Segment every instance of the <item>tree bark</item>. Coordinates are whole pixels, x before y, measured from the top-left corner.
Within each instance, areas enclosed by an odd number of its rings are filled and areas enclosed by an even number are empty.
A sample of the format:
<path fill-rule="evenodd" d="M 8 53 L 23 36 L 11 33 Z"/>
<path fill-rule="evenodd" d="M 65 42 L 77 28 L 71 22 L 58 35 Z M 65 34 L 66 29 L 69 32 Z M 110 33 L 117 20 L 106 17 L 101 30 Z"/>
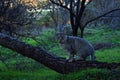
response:
<path fill-rule="evenodd" d="M 63 74 L 68 73 L 75 71 L 82 70 L 80 69 L 93 68 L 102 68 L 113 69 L 118 67 L 119 65 L 120 67 L 120 62 L 119 64 L 115 63 L 107 64 L 109 63 L 94 61 L 95 62 L 87 61 L 77 61 L 71 62 L 71 63 L 66 60 L 66 59 L 54 56 L 53 55 L 48 53 L 44 50 L 39 47 L 40 48 L 32 46 L 28 44 L 24 44 L 26 43 L 20 41 L 16 39 L 1 33 L 0 34 L 0 45 L 2 46 L 10 49 L 17 52 L 22 55 L 33 59 L 48 67 L 49 68 L 54 70 L 58 72 Z"/>
<path fill-rule="evenodd" d="M 72 32 L 73 36 L 78 36 L 78 27 L 76 26 L 74 26 L 72 30 L 73 30 L 73 34 Z"/>
<path fill-rule="evenodd" d="M 84 35 L 84 28 L 80 28 L 81 33 L 80 36 L 82 39 Z"/>

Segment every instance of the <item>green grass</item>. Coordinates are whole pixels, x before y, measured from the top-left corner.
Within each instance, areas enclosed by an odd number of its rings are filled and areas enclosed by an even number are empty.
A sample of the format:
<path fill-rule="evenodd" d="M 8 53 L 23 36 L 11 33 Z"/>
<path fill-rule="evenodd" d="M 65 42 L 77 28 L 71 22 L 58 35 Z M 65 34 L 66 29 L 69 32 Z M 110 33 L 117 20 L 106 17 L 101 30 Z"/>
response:
<path fill-rule="evenodd" d="M 114 63 L 112 62 L 119 63 L 120 63 L 120 47 L 114 47 L 116 48 L 104 49 L 96 51 L 96 55 L 95 53 L 96 57 L 96 60 L 104 62 Z"/>
<path fill-rule="evenodd" d="M 56 72 L 49 69 L 42 69 L 34 72 L 30 71 L 24 72 L 26 71 L 12 71 L 0 72 L 0 80 L 55 80 L 55 79 L 59 74 L 60 73 L 56 73 Z"/>
<path fill-rule="evenodd" d="M 108 77 L 108 73 L 107 70 L 97 69 L 86 69 L 88 70 L 83 70 L 69 74 L 70 75 L 64 75 L 64 78 L 62 75 L 61 80 L 99 80 L 103 79 L 101 80 L 105 79 L 104 80 Z"/>
<path fill-rule="evenodd" d="M 60 80 L 119 80 L 120 78 L 120 73 L 119 75 L 120 71 L 120 70 L 117 72 L 112 73 L 112 72 L 105 69 L 85 69 L 87 70 L 83 70 L 76 72 L 66 75 L 62 76 Z M 118 73 L 118 75 L 114 75 L 117 74 Z"/>
<path fill-rule="evenodd" d="M 85 29 L 85 37 L 84 35 L 85 39 L 86 39 L 91 42 L 94 43 L 102 42 L 113 43 L 120 44 L 120 31 L 119 30 L 115 30 L 107 29 L 109 30 L 105 29 L 99 29 L 87 28 L 89 29 Z"/>
<path fill-rule="evenodd" d="M 37 65 L 40 64 L 36 62 L 31 60 L 32 59 L 25 58 L 22 56 L 18 55 L 17 57 L 13 58 L 10 59 L 6 61 L 6 62 L 10 69 L 7 69 L 5 65 L 0 61 L 0 80 L 120 80 L 120 68 L 119 68 L 114 71 L 109 71 L 105 69 L 92 69 L 80 70 L 80 71 L 68 74 L 60 74 L 56 72 L 44 67 L 45 66 Z M 100 28 L 100 29 L 91 28 L 87 28 L 86 30 L 85 28 L 85 39 L 86 39 L 92 43 L 99 43 L 104 42 L 111 43 L 120 44 L 120 31 L 118 30 L 104 29 Z M 30 38 L 24 38 L 23 41 L 29 43 L 27 44 L 31 44 L 35 46 L 42 46 L 42 48 L 45 48 L 49 53 L 53 53 L 59 56 L 65 57 L 67 56 L 65 51 L 63 51 L 63 49 L 59 47 L 58 43 L 55 41 L 54 36 L 54 31 L 52 30 L 44 31 L 43 35 L 41 35 L 35 38 L 39 41 L 39 44 L 34 40 Z M 115 46 L 115 47 L 107 49 L 104 49 L 98 50 L 95 52 L 96 60 L 103 62 L 114 63 L 112 62 L 119 63 L 120 63 L 120 46 Z M 0 46 L 0 55 L 1 55 L 5 57 L 9 56 L 12 54 L 16 54 L 15 52 L 8 49 L 4 48 Z M 14 69 L 17 67 L 16 64 L 20 64 L 20 66 L 18 66 L 22 69 Z"/>
<path fill-rule="evenodd" d="M 111 71 L 109 71 L 105 69 L 89 69 L 83 70 L 76 72 L 75 72 L 68 74 L 62 74 L 56 73 L 56 72 L 49 69 L 41 69 L 43 70 L 39 70 L 35 72 L 31 72 L 30 71 L 28 72 L 27 72 L 23 71 L 25 72 L 19 71 L 14 71 L 0 72 L 0 80 L 118 80 L 120 79 L 120 75 L 119 72 L 120 74 L 120 69 L 117 70 L 113 72 Z"/>
<path fill-rule="evenodd" d="M 34 40 L 31 38 L 24 38 L 22 39 L 24 43 L 25 42 L 28 44 L 32 44 L 30 45 L 36 46 L 38 43 Z"/>

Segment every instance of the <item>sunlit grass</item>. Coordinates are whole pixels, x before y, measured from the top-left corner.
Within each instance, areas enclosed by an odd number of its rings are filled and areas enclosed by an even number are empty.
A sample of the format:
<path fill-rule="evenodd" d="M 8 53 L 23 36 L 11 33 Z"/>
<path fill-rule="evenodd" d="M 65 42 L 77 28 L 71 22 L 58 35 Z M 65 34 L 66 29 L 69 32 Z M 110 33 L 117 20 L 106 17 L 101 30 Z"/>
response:
<path fill-rule="evenodd" d="M 22 41 L 27 43 L 28 44 L 32 44 L 30 45 L 36 46 L 38 43 L 34 40 L 31 38 L 23 38 Z"/>

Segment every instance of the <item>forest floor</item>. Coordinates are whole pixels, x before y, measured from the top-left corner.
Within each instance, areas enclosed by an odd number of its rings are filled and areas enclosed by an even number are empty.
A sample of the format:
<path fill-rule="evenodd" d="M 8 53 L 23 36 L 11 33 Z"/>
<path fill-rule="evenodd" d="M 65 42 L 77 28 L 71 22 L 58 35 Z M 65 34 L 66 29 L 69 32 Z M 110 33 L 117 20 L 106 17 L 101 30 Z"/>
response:
<path fill-rule="evenodd" d="M 60 74 L 52 70 L 47 68 L 39 63 L 35 62 L 35 61 L 17 54 L 14 52 L 10 50 L 0 46 L 0 80 L 120 80 L 120 67 L 114 70 L 98 69 L 91 69 L 81 70 L 73 73 L 67 74 Z M 91 42 L 93 44 L 108 44 L 105 48 L 103 45 L 103 47 L 97 46 L 101 48 L 95 51 L 96 60 L 98 61 L 111 63 L 115 62 L 116 63 L 120 63 L 120 30 L 116 30 L 105 28 L 86 28 L 85 30 L 85 34 L 84 38 Z M 33 45 L 35 46 L 43 46 L 49 53 L 53 53 L 59 56 L 67 58 L 68 56 L 64 50 L 60 47 L 59 47 L 57 42 L 53 40 L 54 34 L 53 35 L 54 31 L 53 30 L 49 30 L 48 32 L 47 30 L 43 32 L 43 35 L 38 36 L 34 39 L 28 38 L 24 38 L 23 41 Z M 4 58 L 10 56 L 14 54 L 16 54 L 15 56 L 8 59 Z M 36 41 L 37 38 L 39 42 L 39 45 L 38 44 Z M 111 45 L 113 46 L 109 45 L 110 44 L 113 44 Z"/>

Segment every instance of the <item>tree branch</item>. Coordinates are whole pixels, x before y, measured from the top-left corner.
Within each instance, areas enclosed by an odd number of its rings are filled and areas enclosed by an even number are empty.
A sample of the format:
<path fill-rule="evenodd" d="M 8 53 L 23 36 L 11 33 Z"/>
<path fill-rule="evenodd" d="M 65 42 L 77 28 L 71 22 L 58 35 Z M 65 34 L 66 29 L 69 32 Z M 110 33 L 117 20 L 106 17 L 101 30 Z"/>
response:
<path fill-rule="evenodd" d="M 82 16 L 84 11 L 86 7 L 85 4 L 86 0 L 82 0 L 81 5 L 81 7 L 77 16 L 75 16 L 79 18 L 79 22 L 82 18 Z"/>
<path fill-rule="evenodd" d="M 65 6 L 60 3 L 61 4 L 54 2 L 56 1 L 50 0 L 52 3 L 58 6 L 60 6 L 68 10 L 71 10 L 66 6 Z"/>
<path fill-rule="evenodd" d="M 52 3 L 63 8 L 68 9 L 66 10 L 71 11 L 71 9 L 70 9 L 66 6 L 64 6 L 64 5 L 60 3 L 61 4 L 54 2 L 56 1 L 50 0 Z M 74 17 L 76 15 L 72 12 L 71 12 Z"/>
<path fill-rule="evenodd" d="M 75 71 L 82 70 L 80 69 L 93 68 L 99 68 L 114 69 L 118 67 L 119 65 L 120 67 L 120 63 L 116 64 L 118 63 L 114 63 L 108 64 L 110 63 L 103 62 L 93 61 L 95 62 L 87 61 L 77 61 L 71 62 L 71 63 L 66 60 L 66 59 L 58 57 L 55 56 L 46 52 L 46 51 L 39 47 L 40 48 L 32 46 L 28 44 L 24 44 L 26 43 L 20 41 L 16 39 L 1 33 L 0 34 L 0 45 L 4 47 L 8 48 L 17 52 L 22 55 L 33 59 L 50 68 L 51 69 L 52 69 L 58 72 L 63 74 L 68 73 Z"/>
<path fill-rule="evenodd" d="M 85 23 L 84 27 L 88 25 L 86 24 L 90 24 L 89 23 L 101 18 L 102 17 L 103 17 L 113 12 L 120 10 L 120 8 L 116 8 L 118 9 L 114 9 L 105 13 L 101 15 L 96 17 L 96 18 L 90 20 Z"/>
<path fill-rule="evenodd" d="M 93 0 L 89 0 L 89 2 L 87 2 L 85 6 L 89 5 L 92 1 Z"/>

